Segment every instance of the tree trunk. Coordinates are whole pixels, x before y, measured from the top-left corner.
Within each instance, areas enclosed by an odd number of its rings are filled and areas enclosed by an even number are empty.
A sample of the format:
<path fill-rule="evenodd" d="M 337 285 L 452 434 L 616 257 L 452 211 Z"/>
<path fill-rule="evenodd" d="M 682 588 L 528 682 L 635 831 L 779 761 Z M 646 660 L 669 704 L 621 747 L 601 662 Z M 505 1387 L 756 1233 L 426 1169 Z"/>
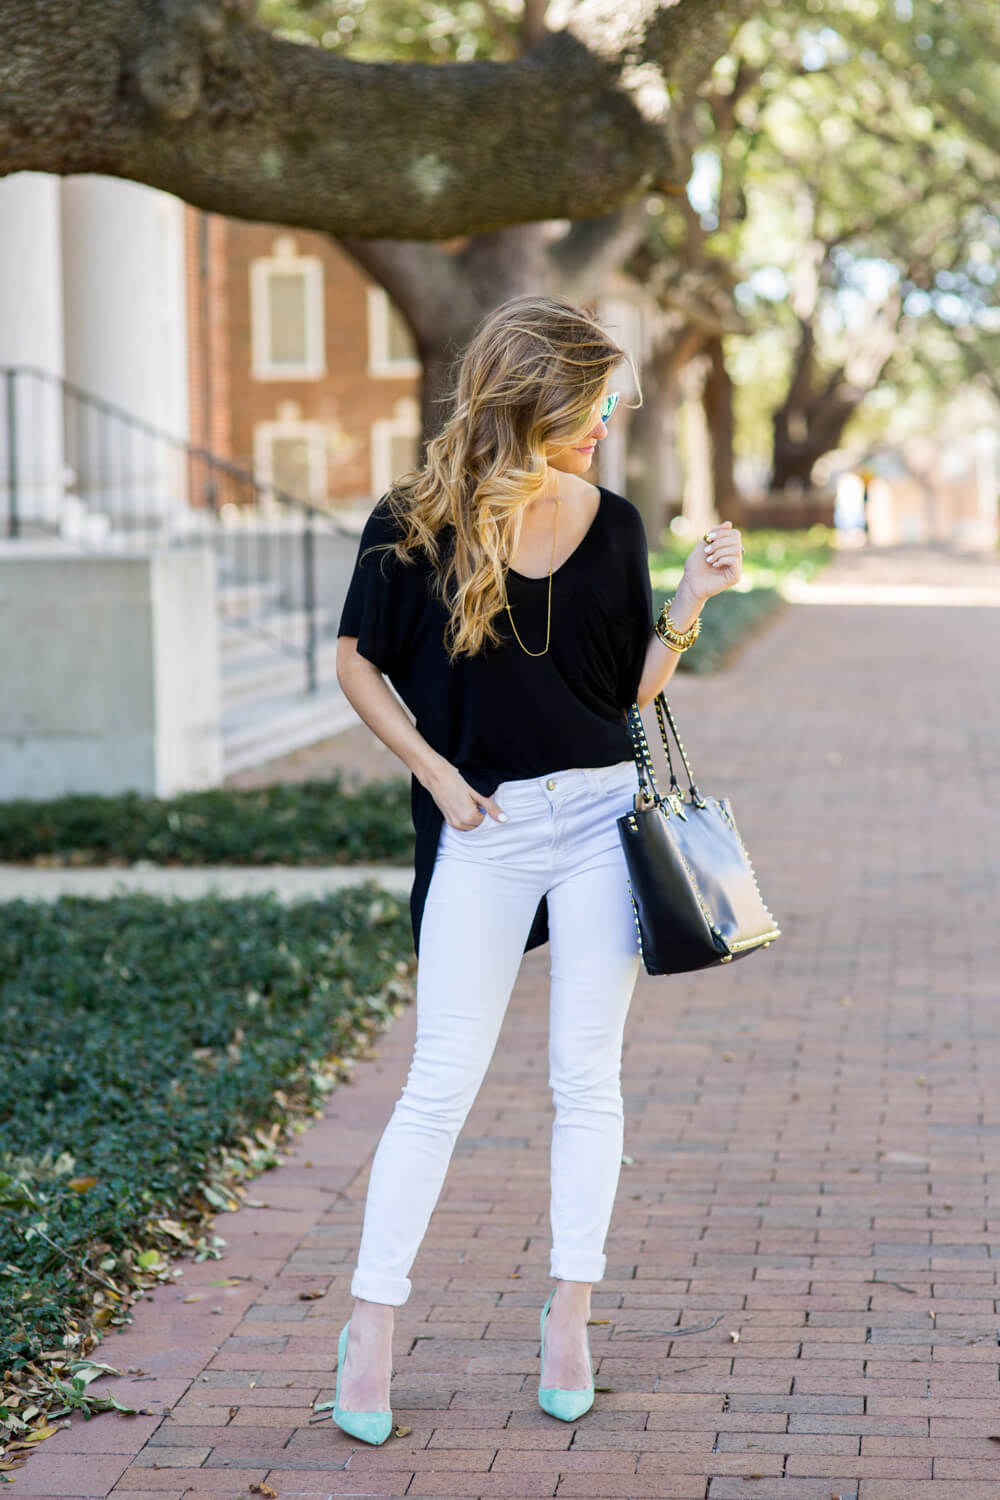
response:
<path fill-rule="evenodd" d="M 712 492 L 712 471 L 711 444 L 704 403 L 704 388 L 709 369 L 707 356 L 701 354 L 686 364 L 681 376 L 681 388 L 683 396 L 682 419 L 684 438 L 684 489 L 683 514 L 692 533 L 702 533 L 717 521 Z"/>
<path fill-rule="evenodd" d="M 812 471 L 817 461 L 827 453 L 840 446 L 848 422 L 863 398 L 864 391 L 838 397 L 832 393 L 827 399 L 813 398 L 790 409 L 787 401 L 775 412 L 773 420 L 774 445 L 769 489 L 773 494 L 787 491 L 805 493 L 812 488 Z"/>
<path fill-rule="evenodd" d="M 515 225 L 487 235 L 473 236 L 463 249 L 453 252 L 415 242 L 340 240 L 342 247 L 388 292 L 411 328 L 422 365 L 422 445 L 439 430 L 448 413 L 456 360 L 488 312 L 513 295 L 544 291 L 547 273 L 543 229 L 540 224 Z"/>
<path fill-rule="evenodd" d="M 773 459 L 769 487 L 772 493 L 793 490 L 805 492 L 811 488 L 813 467 L 819 458 L 841 446 L 847 424 L 863 400 L 883 376 L 892 357 L 901 313 L 901 299 L 894 295 L 873 311 L 839 366 L 824 375 L 818 368 L 815 332 L 812 323 L 800 317 L 800 333 L 788 392 L 773 416 Z"/>
<path fill-rule="evenodd" d="M 730 520 L 738 528 L 742 519 L 742 503 L 736 487 L 734 469 L 734 431 L 733 384 L 725 362 L 723 340 L 719 335 L 706 341 L 705 350 L 709 363 L 702 399 L 708 427 L 714 508 L 720 521 Z"/>
<path fill-rule="evenodd" d="M 488 234 L 472 236 L 461 250 L 450 251 L 417 242 L 373 241 L 350 237 L 338 241 L 360 267 L 386 290 L 410 326 L 422 364 L 423 375 L 421 401 L 423 446 L 440 427 L 447 413 L 456 359 L 484 317 L 504 301 L 519 294 L 552 292 L 581 299 L 593 294 L 617 259 L 627 254 L 644 228 L 644 208 L 572 225 L 563 238 L 550 245 L 541 224 L 514 225 Z"/>

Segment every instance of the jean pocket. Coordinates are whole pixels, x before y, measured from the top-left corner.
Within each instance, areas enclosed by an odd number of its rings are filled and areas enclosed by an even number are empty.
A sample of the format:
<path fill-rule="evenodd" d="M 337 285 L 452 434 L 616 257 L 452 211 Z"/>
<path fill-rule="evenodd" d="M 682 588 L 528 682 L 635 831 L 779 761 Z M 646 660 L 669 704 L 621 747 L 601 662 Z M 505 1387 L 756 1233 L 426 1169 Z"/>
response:
<path fill-rule="evenodd" d="M 448 832 L 463 840 L 474 838 L 482 832 L 486 825 L 495 822 L 489 813 L 484 813 L 481 822 L 468 829 L 459 829 L 445 822 L 445 826 Z"/>

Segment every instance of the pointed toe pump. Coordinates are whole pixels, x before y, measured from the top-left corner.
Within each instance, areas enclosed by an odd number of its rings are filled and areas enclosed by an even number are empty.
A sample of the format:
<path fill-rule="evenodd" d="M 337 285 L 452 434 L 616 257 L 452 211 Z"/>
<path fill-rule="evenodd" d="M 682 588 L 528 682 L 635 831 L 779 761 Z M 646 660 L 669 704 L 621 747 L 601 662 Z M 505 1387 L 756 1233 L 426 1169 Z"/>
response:
<path fill-rule="evenodd" d="M 538 1400 L 542 1409 L 552 1416 L 567 1422 L 575 1421 L 589 1410 L 594 1400 L 594 1385 L 592 1380 L 587 1387 L 569 1390 L 556 1387 L 545 1388 L 539 1385 Z M 540 1314 L 541 1359 L 544 1364 L 544 1345 L 545 1321 L 555 1289 L 552 1290 Z"/>
<path fill-rule="evenodd" d="M 392 1410 L 363 1411 L 345 1410 L 340 1407 L 339 1398 L 341 1375 L 345 1361 L 349 1323 L 349 1319 L 341 1331 L 338 1342 L 338 1358 L 335 1394 L 332 1415 L 334 1421 L 344 1432 L 365 1442 L 376 1445 L 383 1443 L 391 1433 L 393 1422 Z"/>

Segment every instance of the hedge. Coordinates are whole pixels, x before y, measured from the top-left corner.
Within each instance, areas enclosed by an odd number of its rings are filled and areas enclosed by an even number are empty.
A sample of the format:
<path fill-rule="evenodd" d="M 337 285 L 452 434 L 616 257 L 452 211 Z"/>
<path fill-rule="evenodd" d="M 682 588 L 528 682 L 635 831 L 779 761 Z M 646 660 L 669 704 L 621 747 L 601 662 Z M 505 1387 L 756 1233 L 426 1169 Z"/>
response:
<path fill-rule="evenodd" d="M 0 1011 L 6 1085 L 0 1098 L 0 1370 L 11 1374 L 92 1349 L 100 1326 L 123 1321 L 138 1288 L 166 1269 L 166 1254 L 185 1247 L 204 1256 L 218 1252 L 206 1235 L 207 1215 L 239 1201 L 240 1180 L 272 1162 L 283 1129 L 318 1108 L 326 1091 L 350 1076 L 351 1059 L 399 1011 L 410 993 L 413 958 L 409 923 L 402 904 L 369 882 L 323 899 L 284 905 L 271 897 L 162 902 L 142 894 L 104 901 L 67 897 L 54 904 L 15 902 L 4 907 L 0 939 Z"/>
<path fill-rule="evenodd" d="M 163 800 L 130 792 L 116 796 L 74 795 L 46 802 L 14 801 L 0 805 L 0 857 L 1 861 L 76 864 L 130 863 L 141 860 L 164 864 L 202 865 L 214 863 L 323 865 L 371 862 L 405 865 L 413 862 L 413 842 L 408 781 L 393 777 L 361 787 L 345 786 L 339 772 L 328 778 L 251 790 L 223 788 L 187 793 Z"/>

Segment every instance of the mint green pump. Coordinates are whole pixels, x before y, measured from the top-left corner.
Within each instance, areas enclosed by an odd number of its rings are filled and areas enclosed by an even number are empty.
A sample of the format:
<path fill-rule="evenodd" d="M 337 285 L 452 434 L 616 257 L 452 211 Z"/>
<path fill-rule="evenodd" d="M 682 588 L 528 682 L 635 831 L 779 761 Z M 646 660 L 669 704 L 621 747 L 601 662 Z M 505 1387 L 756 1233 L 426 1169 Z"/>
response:
<path fill-rule="evenodd" d="M 333 1420 L 346 1433 L 368 1443 L 377 1445 L 383 1443 L 391 1433 L 393 1422 L 392 1410 L 366 1412 L 341 1409 L 339 1402 L 339 1393 L 341 1374 L 345 1360 L 349 1321 L 341 1331 L 338 1342 L 338 1358 L 335 1396 L 332 1413 Z"/>
<path fill-rule="evenodd" d="M 577 1389 L 567 1390 L 556 1387 L 544 1388 L 539 1384 L 538 1397 L 540 1407 L 549 1414 L 563 1421 L 574 1421 L 589 1410 L 594 1400 L 594 1387 L 592 1379 L 588 1387 Z M 552 1289 L 540 1315 L 541 1357 L 544 1361 L 544 1331 L 545 1319 L 556 1288 Z"/>

